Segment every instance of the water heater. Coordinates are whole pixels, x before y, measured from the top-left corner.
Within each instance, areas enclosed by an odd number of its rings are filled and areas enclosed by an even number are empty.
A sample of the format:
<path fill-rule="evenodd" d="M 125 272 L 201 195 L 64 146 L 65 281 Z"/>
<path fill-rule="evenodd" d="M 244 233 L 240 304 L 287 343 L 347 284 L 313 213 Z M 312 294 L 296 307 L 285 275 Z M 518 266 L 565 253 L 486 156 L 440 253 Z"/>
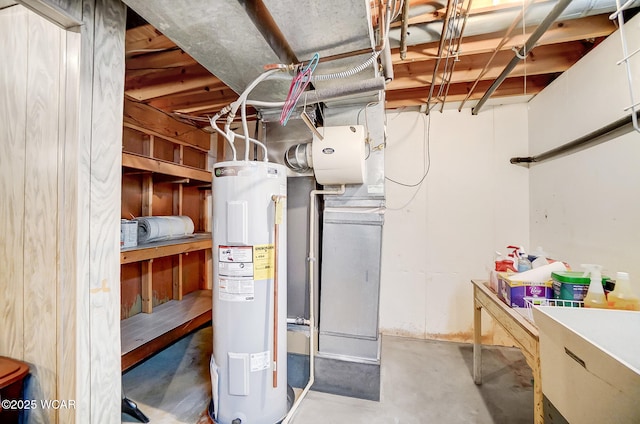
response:
<path fill-rule="evenodd" d="M 279 164 L 251 161 L 230 161 L 215 164 L 213 175 L 213 258 L 214 263 L 213 294 L 213 351 L 211 366 L 213 419 L 219 424 L 274 424 L 281 421 L 287 413 L 287 355 L 286 332 L 287 303 L 286 258 L 286 168 Z"/>

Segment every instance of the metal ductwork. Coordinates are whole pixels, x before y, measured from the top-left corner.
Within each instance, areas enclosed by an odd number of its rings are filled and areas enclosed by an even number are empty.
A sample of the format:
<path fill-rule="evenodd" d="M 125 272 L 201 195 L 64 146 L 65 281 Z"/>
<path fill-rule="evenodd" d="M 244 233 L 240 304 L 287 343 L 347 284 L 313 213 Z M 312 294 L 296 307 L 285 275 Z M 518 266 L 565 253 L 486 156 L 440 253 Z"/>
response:
<path fill-rule="evenodd" d="M 365 0 L 346 2 L 342 0 L 324 0 L 320 2 L 300 2 L 296 0 L 209 0 L 184 0 L 178 8 L 174 0 L 124 0 L 127 5 L 174 42 L 228 86 L 239 93 L 261 73 L 265 65 L 296 59 L 302 61 L 309 60 L 317 51 L 321 58 L 361 51 L 373 52 L 375 44 L 369 2 Z M 251 99 L 271 102 L 285 100 L 289 89 L 290 79 L 283 77 L 273 78 L 260 84 L 252 93 Z M 343 71 L 361 64 L 371 57 L 371 52 L 358 55 L 322 62 L 317 66 L 315 74 L 320 75 Z M 374 65 L 353 76 L 337 80 L 317 81 L 312 84 L 319 90 L 329 90 L 378 76 L 378 71 L 374 61 Z M 372 101 L 360 98 L 357 102 Z"/>
<path fill-rule="evenodd" d="M 472 15 L 468 19 L 464 33 L 465 37 L 473 36 L 496 32 L 503 32 L 510 26 L 521 10 L 517 5 L 512 8 Z M 560 21 L 574 19 L 616 11 L 616 0 L 573 0 L 570 4 L 556 20 Z M 439 41 L 443 26 L 442 20 L 427 23 L 411 25 L 408 30 L 407 39 L 407 45 L 409 46 Z M 555 0 L 531 4 L 526 14 L 525 22 L 526 26 L 538 26 L 551 11 L 555 5 Z M 401 27 L 390 29 L 389 36 L 389 42 L 392 48 L 400 47 Z M 443 3 L 429 8 L 429 6 L 412 8 L 412 12 L 422 14 L 433 12 L 444 7 Z M 636 5 L 640 5 L 640 1 L 635 1 Z"/>

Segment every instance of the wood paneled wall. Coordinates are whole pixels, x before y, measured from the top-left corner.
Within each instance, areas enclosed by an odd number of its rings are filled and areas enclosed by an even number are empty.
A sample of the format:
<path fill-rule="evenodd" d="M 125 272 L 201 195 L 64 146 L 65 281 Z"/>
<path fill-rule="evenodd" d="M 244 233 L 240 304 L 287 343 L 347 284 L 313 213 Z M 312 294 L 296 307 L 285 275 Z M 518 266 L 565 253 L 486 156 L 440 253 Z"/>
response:
<path fill-rule="evenodd" d="M 36 410 L 31 412 L 28 423 L 120 423 L 120 290 L 119 243 L 122 105 L 123 100 L 125 8 L 119 0 L 28 1 L 41 4 L 35 10 L 57 9 L 83 24 L 67 31 L 19 5 L 0 10 L 0 179 L 0 253 L 3 259 L 0 263 L 0 353 L 30 363 L 32 376 L 26 396 L 30 399 L 76 400 L 76 409 Z"/>

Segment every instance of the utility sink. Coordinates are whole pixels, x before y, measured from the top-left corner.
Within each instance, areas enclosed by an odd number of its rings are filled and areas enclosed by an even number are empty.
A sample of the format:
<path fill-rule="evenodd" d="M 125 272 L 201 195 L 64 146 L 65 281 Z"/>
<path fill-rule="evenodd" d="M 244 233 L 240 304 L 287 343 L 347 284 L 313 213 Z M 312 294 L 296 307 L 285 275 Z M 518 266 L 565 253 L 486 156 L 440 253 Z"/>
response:
<path fill-rule="evenodd" d="M 583 308 L 536 306 L 533 311 L 534 321 L 539 330 L 542 391 L 569 423 L 640 423 L 640 312 Z"/>

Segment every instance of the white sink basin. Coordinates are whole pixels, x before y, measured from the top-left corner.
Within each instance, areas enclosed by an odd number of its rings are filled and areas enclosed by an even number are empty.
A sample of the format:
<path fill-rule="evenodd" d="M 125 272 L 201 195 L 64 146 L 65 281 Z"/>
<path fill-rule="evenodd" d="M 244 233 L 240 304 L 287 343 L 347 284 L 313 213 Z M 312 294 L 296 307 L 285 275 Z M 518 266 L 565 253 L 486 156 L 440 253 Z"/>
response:
<path fill-rule="evenodd" d="M 540 355 L 543 393 L 570 423 L 640 423 L 640 312 L 547 306 L 534 308 L 533 315 L 540 334 Z"/>

